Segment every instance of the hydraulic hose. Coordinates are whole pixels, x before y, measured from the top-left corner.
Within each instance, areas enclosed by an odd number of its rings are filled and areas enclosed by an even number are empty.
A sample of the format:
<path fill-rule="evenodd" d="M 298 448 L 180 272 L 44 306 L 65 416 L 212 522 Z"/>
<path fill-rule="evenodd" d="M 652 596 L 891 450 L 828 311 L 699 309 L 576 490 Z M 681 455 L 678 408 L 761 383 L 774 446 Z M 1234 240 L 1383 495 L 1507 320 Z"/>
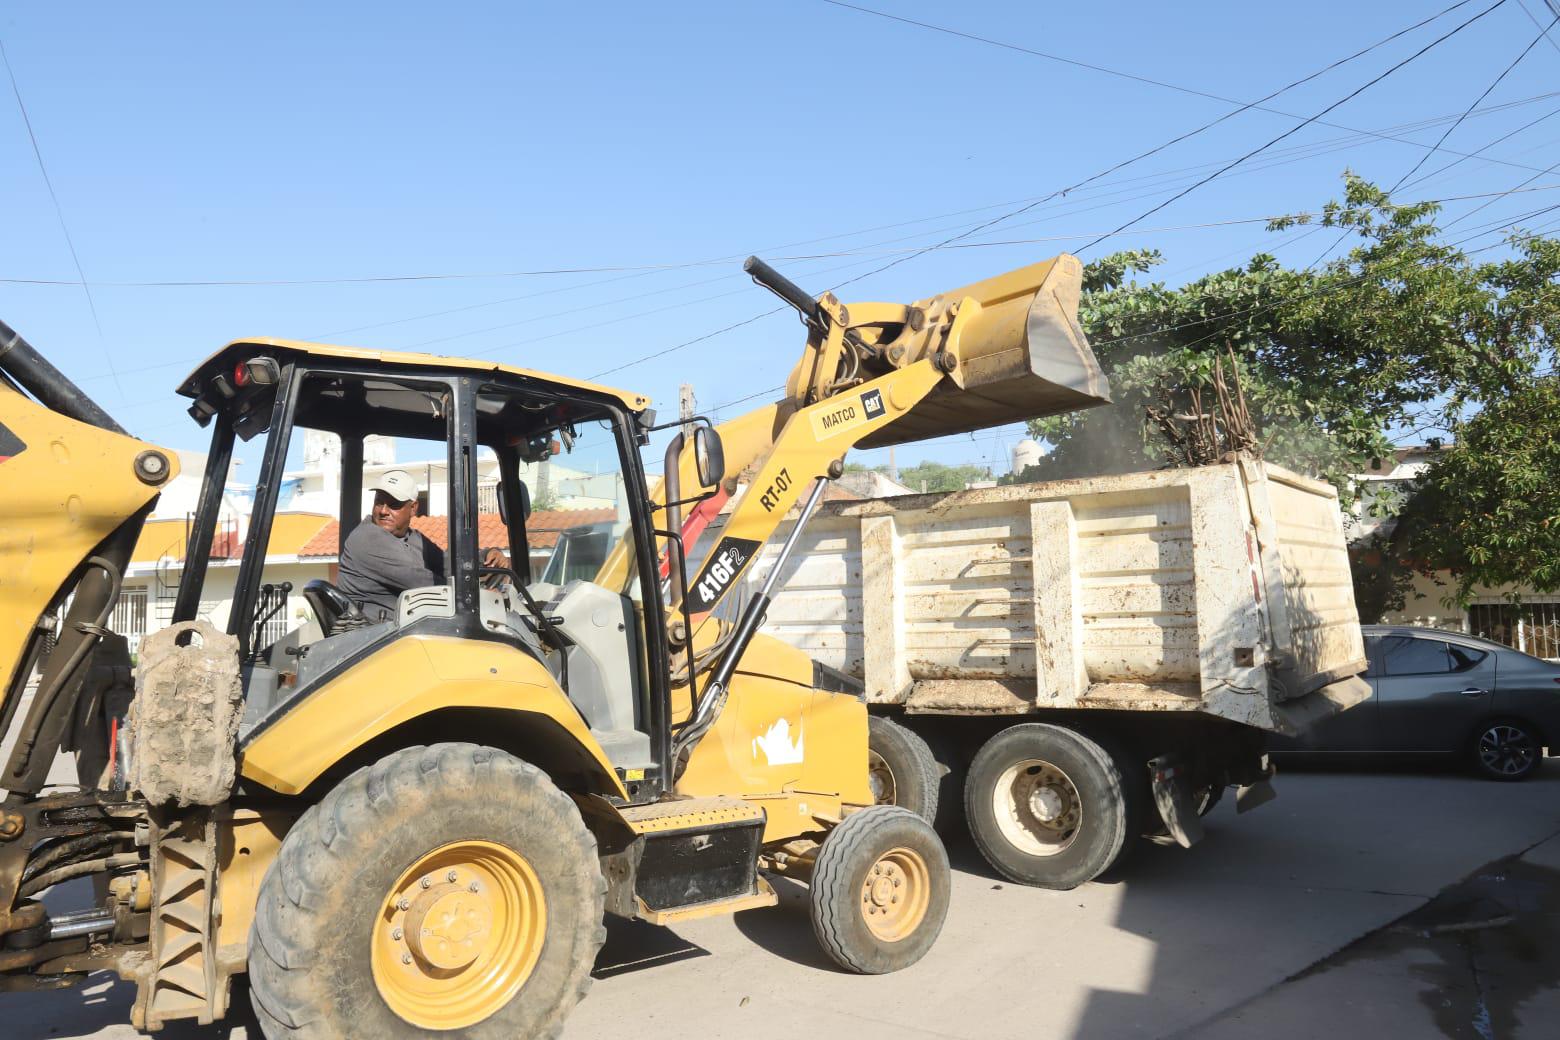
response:
<path fill-rule="evenodd" d="M 12 755 L 10 775 L 12 779 L 25 775 L 39 735 L 59 695 L 65 690 L 104 634 L 121 590 L 122 573 L 111 561 L 100 556 L 92 556 L 87 559 L 87 566 L 101 569 L 108 578 L 108 587 L 95 621 L 68 622 L 82 637 L 61 669 L 55 673 L 48 685 L 37 692 L 23 732 Z"/>
<path fill-rule="evenodd" d="M 40 875 L 20 887 L 18 894 L 18 899 L 25 899 L 56 884 L 73 878 L 120 868 L 139 865 L 143 862 L 141 854 L 132 852 L 69 864 Z"/>

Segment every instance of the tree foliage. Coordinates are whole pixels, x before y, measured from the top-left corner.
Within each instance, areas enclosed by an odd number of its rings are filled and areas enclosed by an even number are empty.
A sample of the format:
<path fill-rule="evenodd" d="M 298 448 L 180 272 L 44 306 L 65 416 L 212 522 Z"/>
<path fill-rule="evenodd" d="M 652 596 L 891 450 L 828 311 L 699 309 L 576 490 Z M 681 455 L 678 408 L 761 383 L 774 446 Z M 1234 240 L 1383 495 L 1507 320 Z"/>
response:
<path fill-rule="evenodd" d="M 1477 586 L 1492 588 L 1512 586 L 1551 591 L 1560 587 L 1560 386 L 1552 374 L 1521 382 L 1508 395 L 1492 400 L 1458 427 L 1458 441 L 1438 454 L 1417 486 L 1397 521 L 1403 535 L 1394 539 L 1398 558 L 1417 562 L 1422 569 L 1433 563 L 1452 572 L 1450 599 L 1465 602 Z"/>
<path fill-rule="evenodd" d="M 915 491 L 938 492 L 961 490 L 971 483 L 993 480 L 989 468 L 973 464 L 949 465 L 932 461 L 924 461 L 911 466 L 899 468 L 897 478 L 900 483 Z M 846 471 L 861 471 L 869 468 L 847 462 Z M 888 466 L 869 467 L 872 471 L 888 474 Z"/>
<path fill-rule="evenodd" d="M 1555 346 L 1549 331 L 1560 327 L 1560 242 L 1513 232 L 1508 258 L 1481 260 L 1489 245 L 1466 251 L 1436 227 L 1436 204 L 1395 205 L 1380 188 L 1349 175 L 1342 200 L 1327 204 L 1316 223 L 1350 232 L 1354 248 L 1318 269 L 1287 269 L 1267 252 L 1173 290 L 1163 282 L 1139 280 L 1162 261 L 1157 251 L 1120 252 L 1087 265 L 1080 317 L 1112 386 L 1113 406 L 1031 422 L 1031 433 L 1052 443 L 1052 453 L 1021 477 L 1040 480 L 1165 466 L 1169 448 L 1148 418 L 1153 409 L 1184 408 L 1189 388 L 1210 389 L 1216 357 L 1233 357 L 1267 459 L 1332 481 L 1349 504 L 1357 492 L 1356 475 L 1388 455 L 1393 441 L 1437 441 L 1447 445 L 1404 500 L 1413 504 L 1390 535 L 1375 546 L 1382 567 L 1361 569 L 1362 598 L 1395 605 L 1412 570 L 1453 570 L 1453 598 L 1465 600 L 1473 588 L 1518 580 L 1547 589 L 1560 588 L 1560 532 L 1553 498 L 1535 494 L 1536 481 L 1560 478 L 1553 377 Z M 1273 232 L 1308 223 L 1304 217 L 1272 221 Z"/>

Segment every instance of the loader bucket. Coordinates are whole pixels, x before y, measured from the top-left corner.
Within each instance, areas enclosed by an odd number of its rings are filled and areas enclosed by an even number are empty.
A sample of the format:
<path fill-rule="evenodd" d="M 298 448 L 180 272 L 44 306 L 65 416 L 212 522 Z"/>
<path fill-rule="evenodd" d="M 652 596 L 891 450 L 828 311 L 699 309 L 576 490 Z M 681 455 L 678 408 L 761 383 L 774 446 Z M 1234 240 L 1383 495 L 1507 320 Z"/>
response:
<path fill-rule="evenodd" d="M 1082 274 L 1082 263 L 1074 255 L 1063 255 L 919 302 L 915 306 L 931 314 L 950 303 L 974 299 L 980 312 L 963 323 L 956 348 L 961 361 L 957 369 L 918 408 L 860 442 L 862 448 L 887 446 L 988 428 L 1110 403 L 1108 384 L 1077 320 Z"/>

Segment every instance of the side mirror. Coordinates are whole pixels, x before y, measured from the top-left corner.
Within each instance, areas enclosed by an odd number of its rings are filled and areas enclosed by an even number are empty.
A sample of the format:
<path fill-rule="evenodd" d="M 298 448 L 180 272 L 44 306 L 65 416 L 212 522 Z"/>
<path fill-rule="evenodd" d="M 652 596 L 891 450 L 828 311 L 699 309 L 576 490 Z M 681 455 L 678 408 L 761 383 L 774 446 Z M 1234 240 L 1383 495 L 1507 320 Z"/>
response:
<path fill-rule="evenodd" d="M 522 517 L 522 521 L 528 518 L 532 513 L 529 491 L 527 485 L 522 481 L 517 481 Z M 501 487 L 497 499 L 498 510 L 501 520 L 506 527 L 509 525 L 508 495 L 505 493 L 505 489 Z"/>
<path fill-rule="evenodd" d="M 701 486 L 708 488 L 717 486 L 724 478 L 725 468 L 723 445 L 720 436 L 712 428 L 700 425 L 695 429 L 693 445 L 696 470 Z"/>

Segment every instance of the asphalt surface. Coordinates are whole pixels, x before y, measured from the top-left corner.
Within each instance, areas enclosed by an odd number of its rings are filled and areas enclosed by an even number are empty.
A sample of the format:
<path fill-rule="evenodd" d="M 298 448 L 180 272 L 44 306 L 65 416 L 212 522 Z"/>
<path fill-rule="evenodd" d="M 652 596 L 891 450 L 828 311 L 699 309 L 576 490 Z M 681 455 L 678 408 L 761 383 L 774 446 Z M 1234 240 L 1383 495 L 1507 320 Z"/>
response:
<path fill-rule="evenodd" d="M 1387 1036 L 1520 1040 L 1557 1036 L 1556 936 L 1560 934 L 1560 760 L 1525 784 L 1497 784 L 1451 772 L 1287 773 L 1279 778 L 1279 800 L 1238 818 L 1228 800 L 1209 817 L 1209 838 L 1190 851 L 1142 844 L 1129 864 L 1072 893 L 1015 887 L 994 877 L 967 842 L 953 842 L 954 902 L 941 941 L 920 965 L 891 977 L 854 977 L 833 970 L 810 936 L 804 889 L 787 886 L 778 907 L 666 929 L 615 921 L 596 968 L 596 982 L 565 1030 L 565 1040 L 841 1037 L 862 1040 L 936 1038 L 1240 1038 L 1349 1040 Z M 133 991 L 125 983 L 105 981 L 76 991 L 0 996 L 0 1034 L 14 1038 L 135 1036 L 124 1022 Z M 159 1036 L 208 1040 L 259 1035 L 245 1014 L 222 1026 L 172 1026 Z"/>

